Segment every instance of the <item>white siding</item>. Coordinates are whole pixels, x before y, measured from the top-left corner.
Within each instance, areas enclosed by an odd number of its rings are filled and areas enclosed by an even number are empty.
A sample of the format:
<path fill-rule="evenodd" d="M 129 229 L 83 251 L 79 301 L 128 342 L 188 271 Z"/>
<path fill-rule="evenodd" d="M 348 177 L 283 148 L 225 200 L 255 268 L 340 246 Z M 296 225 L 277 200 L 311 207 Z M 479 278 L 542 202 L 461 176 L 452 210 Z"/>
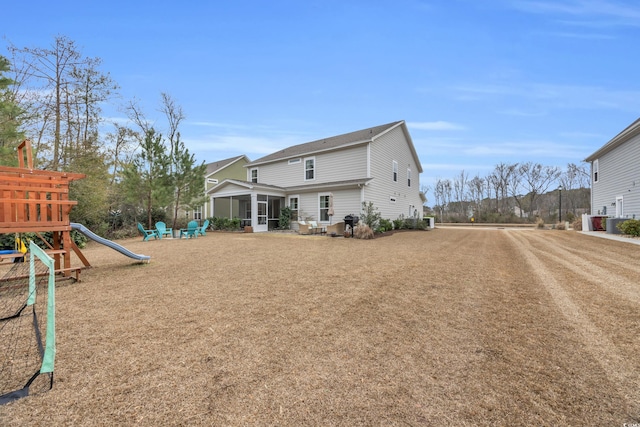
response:
<path fill-rule="evenodd" d="M 615 205 L 616 197 L 623 196 L 623 217 L 640 219 L 640 136 L 637 136 L 599 158 L 599 173 L 598 182 L 592 182 L 592 205 L 591 210 L 593 215 L 603 214 L 603 209 L 606 205 L 606 215 L 615 216 Z"/>
<path fill-rule="evenodd" d="M 309 157 L 315 157 L 315 178 L 313 183 L 322 183 L 363 178 L 367 177 L 366 158 L 366 145 L 354 147 L 307 156 L 301 156 L 302 159 Z M 278 162 L 259 166 L 259 182 L 279 186 L 288 187 L 309 184 L 310 182 L 304 180 L 304 161 L 290 165 L 286 159 Z"/>
<path fill-rule="evenodd" d="M 420 195 L 419 169 L 413 157 L 404 133 L 401 127 L 397 127 L 371 143 L 371 176 L 375 179 L 365 188 L 365 202 L 371 201 L 378 210 L 383 218 L 391 220 L 396 219 L 402 215 L 409 216 L 409 206 L 413 206 L 412 210 L 418 210 L 418 217 L 422 217 L 422 202 Z M 393 181 L 393 160 L 398 161 L 398 182 Z M 411 188 L 407 185 L 407 168 L 411 169 Z M 391 198 L 396 199 L 395 203 L 390 202 Z"/>

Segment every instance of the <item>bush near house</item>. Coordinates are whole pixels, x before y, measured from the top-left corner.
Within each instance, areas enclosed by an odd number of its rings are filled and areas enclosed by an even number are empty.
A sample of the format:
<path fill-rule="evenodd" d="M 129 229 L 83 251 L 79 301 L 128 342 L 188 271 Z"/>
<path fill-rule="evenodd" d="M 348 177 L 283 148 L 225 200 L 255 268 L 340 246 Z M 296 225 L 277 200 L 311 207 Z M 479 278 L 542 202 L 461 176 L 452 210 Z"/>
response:
<path fill-rule="evenodd" d="M 572 224 L 572 227 L 574 231 L 582 231 L 582 219 L 580 218 L 575 218 Z"/>
<path fill-rule="evenodd" d="M 373 231 L 368 225 L 364 224 L 358 224 L 354 229 L 354 237 L 360 239 L 373 239 L 374 237 L 374 233 Z"/>
<path fill-rule="evenodd" d="M 386 219 L 380 219 L 379 222 L 378 226 L 375 231 L 378 232 L 382 233 L 384 232 L 393 230 L 393 224 L 390 220 Z"/>
<path fill-rule="evenodd" d="M 210 228 L 214 230 L 235 231 L 240 230 L 241 221 L 240 218 L 234 217 L 236 218 L 220 217 L 209 217 L 210 224 Z"/>
<path fill-rule="evenodd" d="M 629 235 L 637 237 L 640 236 L 640 220 L 631 219 L 618 224 L 617 225 L 619 230 L 626 235 Z"/>

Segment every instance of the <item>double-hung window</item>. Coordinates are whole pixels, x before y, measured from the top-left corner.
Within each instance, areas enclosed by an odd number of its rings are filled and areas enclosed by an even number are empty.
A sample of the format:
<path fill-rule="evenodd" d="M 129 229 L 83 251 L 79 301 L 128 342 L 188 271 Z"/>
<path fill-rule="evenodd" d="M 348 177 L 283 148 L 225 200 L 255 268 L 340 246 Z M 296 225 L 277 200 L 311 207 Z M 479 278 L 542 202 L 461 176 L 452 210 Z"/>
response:
<path fill-rule="evenodd" d="M 315 159 L 316 158 L 312 157 L 311 158 L 307 158 L 304 160 L 305 170 L 305 181 L 314 180 L 315 180 Z"/>
<path fill-rule="evenodd" d="M 193 219 L 196 220 L 202 220 L 202 206 L 197 206 L 199 207 L 195 207 L 193 211 Z"/>
<path fill-rule="evenodd" d="M 393 173 L 392 178 L 393 176 L 393 182 L 397 182 L 398 180 L 398 165 L 397 161 L 394 160 L 392 163 L 392 169 Z"/>
<path fill-rule="evenodd" d="M 258 169 L 256 168 L 254 168 L 250 170 L 250 181 L 253 183 L 257 183 L 258 181 Z"/>
<path fill-rule="evenodd" d="M 297 221 L 298 219 L 299 205 L 299 197 L 297 196 L 290 196 L 289 199 L 289 206 L 291 213 L 291 221 Z"/>
<path fill-rule="evenodd" d="M 409 167 L 407 170 L 407 181 L 408 187 L 411 187 L 411 170 Z"/>
<path fill-rule="evenodd" d="M 593 180 L 594 182 L 598 182 L 599 178 L 599 163 L 598 159 L 597 159 L 593 161 Z"/>
<path fill-rule="evenodd" d="M 329 215 L 330 199 L 330 195 L 326 194 L 328 195 L 320 195 L 319 200 L 319 205 L 320 209 L 319 214 L 320 221 L 328 221 L 330 220 Z"/>

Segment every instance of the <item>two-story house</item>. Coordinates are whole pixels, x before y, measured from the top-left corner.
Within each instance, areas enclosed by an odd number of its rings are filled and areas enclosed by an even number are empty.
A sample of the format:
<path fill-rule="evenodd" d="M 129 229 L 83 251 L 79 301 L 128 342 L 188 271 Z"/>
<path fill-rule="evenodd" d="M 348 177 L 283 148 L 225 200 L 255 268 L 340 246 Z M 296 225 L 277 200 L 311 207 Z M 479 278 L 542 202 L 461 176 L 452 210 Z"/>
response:
<path fill-rule="evenodd" d="M 277 226 L 281 208 L 287 205 L 292 209 L 293 219 L 317 220 L 322 225 L 341 221 L 349 214 L 360 215 L 363 202 L 372 202 L 384 219 L 421 217 L 425 196 L 420 190 L 419 178 L 422 168 L 404 120 L 292 146 L 247 163 L 246 180 L 227 179 L 209 191 L 212 206 L 217 214 L 219 203 L 231 207 L 229 215 L 241 218 L 246 225 L 252 225 L 254 232 L 266 231 Z"/>
<path fill-rule="evenodd" d="M 592 215 L 600 215 L 618 218 L 640 218 L 640 119 L 638 119 L 584 160 L 590 162 L 592 183 L 591 188 L 591 205 Z"/>

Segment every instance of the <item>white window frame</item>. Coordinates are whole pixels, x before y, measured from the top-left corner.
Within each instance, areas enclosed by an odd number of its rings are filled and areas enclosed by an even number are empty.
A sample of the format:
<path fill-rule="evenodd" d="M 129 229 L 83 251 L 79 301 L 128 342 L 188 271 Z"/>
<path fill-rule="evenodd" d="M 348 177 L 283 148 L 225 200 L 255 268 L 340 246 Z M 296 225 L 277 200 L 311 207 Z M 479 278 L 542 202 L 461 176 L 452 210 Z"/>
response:
<path fill-rule="evenodd" d="M 208 184 L 218 184 L 218 179 L 208 178 L 207 181 Z"/>
<path fill-rule="evenodd" d="M 593 161 L 593 179 L 594 183 L 597 183 L 599 180 L 599 159 L 597 159 Z"/>
<path fill-rule="evenodd" d="M 392 176 L 393 182 L 398 182 L 398 162 L 394 160 L 392 162 Z"/>
<path fill-rule="evenodd" d="M 301 162 L 301 158 L 298 158 L 294 159 L 289 159 L 288 162 L 289 165 L 295 164 L 299 164 Z"/>
<path fill-rule="evenodd" d="M 309 157 L 304 159 L 304 181 L 314 181 L 316 176 L 316 158 L 314 157 Z M 307 164 L 308 160 L 312 162 L 312 168 L 310 169 L 307 168 Z M 313 175 L 311 178 L 308 178 L 308 173 L 306 172 L 311 171 Z"/>
<path fill-rule="evenodd" d="M 411 170 L 409 167 L 407 170 L 407 181 L 408 187 L 411 187 Z"/>
<path fill-rule="evenodd" d="M 616 196 L 615 208 L 616 210 L 615 214 L 616 218 L 623 218 L 624 216 L 624 197 L 622 196 Z"/>
<path fill-rule="evenodd" d="M 328 213 L 330 206 L 330 193 L 319 193 L 318 196 L 318 216 L 319 222 L 329 222 L 330 220 Z M 325 208 L 322 204 L 323 198 L 325 198 L 326 196 L 326 206 Z M 324 220 L 322 215 L 325 210 L 326 212 L 326 220 L 325 218 Z"/>
<path fill-rule="evenodd" d="M 258 168 L 251 168 L 249 171 L 249 181 L 253 183 L 258 183 Z M 254 179 L 254 171 L 255 173 L 255 182 Z"/>
<path fill-rule="evenodd" d="M 197 206 L 199 207 L 195 207 L 192 212 L 192 216 L 193 220 L 202 220 L 203 207 L 201 206 Z"/>
<path fill-rule="evenodd" d="M 299 219 L 299 215 L 300 199 L 299 195 L 290 195 L 292 196 L 288 196 L 288 201 L 287 205 L 291 210 L 291 220 L 294 221 L 298 221 Z M 297 205 L 295 209 L 292 206 L 292 201 L 295 200 Z"/>

